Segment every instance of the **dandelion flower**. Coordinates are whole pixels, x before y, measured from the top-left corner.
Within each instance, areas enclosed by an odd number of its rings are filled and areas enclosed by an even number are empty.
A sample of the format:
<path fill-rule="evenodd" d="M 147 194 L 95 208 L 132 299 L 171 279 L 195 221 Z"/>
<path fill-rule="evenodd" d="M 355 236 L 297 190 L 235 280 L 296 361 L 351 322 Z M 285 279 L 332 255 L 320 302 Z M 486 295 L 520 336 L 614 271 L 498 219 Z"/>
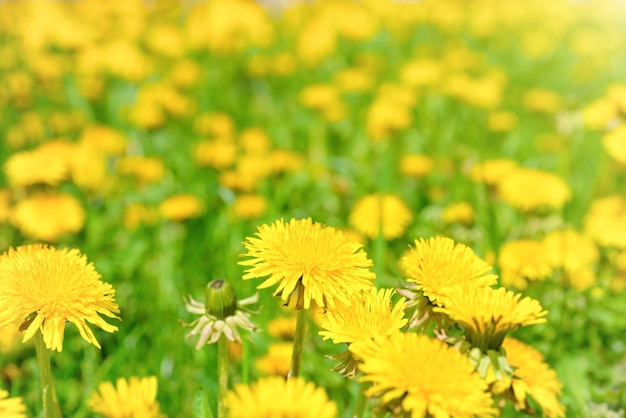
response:
<path fill-rule="evenodd" d="M 387 336 L 399 331 L 408 322 L 404 317 L 406 302 L 403 297 L 393 307 L 391 300 L 394 289 L 379 289 L 373 288 L 368 292 L 353 295 L 351 305 L 338 304 L 334 309 L 326 311 L 319 324 L 323 330 L 318 333 L 325 339 L 332 339 L 335 344 L 344 343 L 350 344 L 379 335 Z M 347 352 L 331 357 L 341 362 L 333 369 L 347 377 L 352 377 L 356 374 L 357 362 L 348 350 Z"/>
<path fill-rule="evenodd" d="M 457 350 L 437 340 L 414 333 L 402 333 L 398 332 L 386 338 L 382 337 L 362 341 L 351 346 L 351 350 L 363 362 L 358 366 L 363 374 L 361 381 L 371 382 L 372 386 L 366 392 L 366 396 L 376 398 L 380 405 L 395 416 L 409 416 L 413 418 L 438 417 L 492 417 L 498 415 L 491 397 L 487 392 L 487 385 L 474 370 L 473 366 L 466 357 Z"/>
<path fill-rule="evenodd" d="M 255 366 L 257 370 L 267 375 L 287 377 L 290 369 L 293 346 L 293 342 L 281 342 L 268 345 L 268 352 L 266 355 L 262 356 L 255 361 Z"/>
<path fill-rule="evenodd" d="M 0 415 L 4 418 L 26 418 L 26 408 L 21 397 L 9 398 L 9 393 L 5 390 L 0 389 Z"/>
<path fill-rule="evenodd" d="M 544 207 L 548 207 L 559 209 L 571 198 L 571 191 L 568 185 L 563 180 L 552 173 L 536 169 L 519 168 L 506 176 L 498 183 L 498 193 L 501 198 L 512 206 L 523 211 L 529 211 Z"/>
<path fill-rule="evenodd" d="M 296 327 L 297 320 L 296 316 L 292 315 L 293 316 L 283 317 L 285 316 L 278 317 L 270 321 L 267 325 L 267 330 L 268 334 L 276 338 L 289 341 L 294 339 Z"/>
<path fill-rule="evenodd" d="M 200 216 L 204 210 L 204 206 L 201 200 L 197 196 L 189 194 L 178 194 L 169 197 L 161 202 L 159 206 L 159 212 L 164 219 L 175 221 L 179 221 Z"/>
<path fill-rule="evenodd" d="M 499 349 L 507 332 L 515 330 L 523 326 L 544 323 L 547 313 L 537 300 L 527 297 L 520 300 L 521 294 L 516 294 L 503 288 L 496 289 L 488 287 L 464 287 L 458 286 L 449 290 L 445 307 L 435 307 L 433 311 L 444 313 L 453 320 L 465 327 L 465 336 L 472 346 L 480 348 L 483 352 Z"/>
<path fill-rule="evenodd" d="M 401 329 L 408 321 L 404 317 L 404 311 L 406 303 L 403 297 L 393 307 L 391 298 L 394 293 L 394 289 L 380 289 L 372 288 L 362 293 L 354 294 L 350 304 L 344 305 L 337 305 L 333 310 L 328 310 L 321 321 L 321 326 L 323 330 L 318 333 L 325 339 L 332 339 L 335 344 L 342 343 L 350 344 L 363 339 L 368 339 L 375 335 L 388 335 Z"/>
<path fill-rule="evenodd" d="M 472 206 L 467 202 L 458 202 L 450 205 L 446 207 L 443 211 L 442 215 L 442 219 L 446 224 L 458 223 L 467 225 L 473 223 L 474 219 L 474 210 Z"/>
<path fill-rule="evenodd" d="M 626 248 L 626 199 L 618 194 L 597 199 L 592 202 L 591 207 L 585 217 L 584 226 L 584 232 L 594 239 L 600 246 L 611 247 L 622 249 Z"/>
<path fill-rule="evenodd" d="M 238 300 L 233 285 L 222 279 L 216 279 L 207 284 L 205 291 L 205 304 L 201 303 L 190 296 L 185 302 L 185 306 L 188 312 L 201 316 L 189 324 L 182 323 L 184 327 L 193 327 L 186 337 L 200 335 L 196 345 L 196 349 L 201 349 L 203 345 L 217 342 L 223 334 L 230 341 L 242 342 L 238 328 L 254 331 L 257 327 L 249 320 L 252 312 L 246 307 L 257 302 L 259 297 L 258 293 L 242 300 Z"/>
<path fill-rule="evenodd" d="M 39 244 L 11 248 L 0 257 L 0 305 L 5 307 L 0 313 L 0 327 L 17 321 L 25 331 L 23 342 L 28 340 L 40 329 L 47 348 L 62 351 L 65 323 L 70 321 L 77 327 L 82 338 L 99 348 L 100 346 L 88 324 L 92 324 L 108 332 L 113 332 L 118 329 L 104 321 L 100 314 L 110 318 L 117 318 L 118 307 L 114 300 L 115 291 L 111 285 L 100 281 L 100 276 L 95 269 L 78 250 L 59 250 Z"/>
<path fill-rule="evenodd" d="M 406 272 L 408 281 L 415 284 L 415 288 L 422 291 L 424 295 L 434 304 L 443 305 L 450 289 L 458 285 L 464 287 L 481 287 L 494 285 L 497 280 L 496 274 L 488 274 L 492 267 L 474 253 L 472 249 L 447 237 L 434 237 L 434 238 L 415 240 L 415 247 L 410 250 L 403 260 L 403 266 Z"/>
<path fill-rule="evenodd" d="M 17 188 L 40 184 L 57 185 L 67 178 L 68 172 L 67 161 L 64 159 L 54 158 L 50 153 L 45 150 L 36 149 L 31 151 L 23 151 L 11 155 L 4 165 L 4 170 L 11 187 Z"/>
<path fill-rule="evenodd" d="M 85 220 L 85 212 L 79 201 L 74 197 L 70 195 L 51 193 L 37 195 L 23 199 L 16 204 L 10 221 L 26 236 L 33 239 L 50 242 L 55 242 L 61 235 L 78 232 L 83 228 Z"/>
<path fill-rule="evenodd" d="M 267 200 L 263 195 L 257 194 L 243 194 L 236 197 L 233 203 L 233 212 L 236 217 L 240 219 L 255 219 L 261 217 L 266 212 L 267 206 Z"/>
<path fill-rule="evenodd" d="M 435 162 L 433 158 L 426 155 L 418 154 L 409 154 L 403 156 L 400 161 L 400 171 L 406 176 L 419 178 L 424 177 L 431 173 L 434 168 Z"/>
<path fill-rule="evenodd" d="M 281 219 L 270 225 L 263 225 L 259 227 L 255 237 L 248 237 L 244 244 L 249 253 L 243 255 L 251 258 L 238 263 L 248 268 L 243 276 L 244 280 L 256 278 L 266 278 L 258 288 L 265 288 L 279 284 L 274 293 L 287 302 L 294 291 L 298 288 L 298 308 L 309 309 L 312 299 L 321 307 L 334 307 L 336 300 L 349 304 L 349 294 L 373 287 L 374 274 L 368 269 L 374 264 L 367 257 L 360 244 L 354 242 L 346 241 L 342 233 L 331 227 L 324 226 L 308 218 L 300 220 L 293 219 L 287 224 Z"/>
<path fill-rule="evenodd" d="M 518 168 L 518 163 L 512 160 L 502 158 L 504 159 L 496 159 L 488 160 L 473 166 L 469 174 L 470 178 L 474 181 L 479 183 L 483 183 L 490 186 L 494 186 L 508 174 Z"/>
<path fill-rule="evenodd" d="M 510 241 L 503 245 L 500 251 L 498 263 L 501 269 L 501 274 L 502 284 L 506 286 L 513 286 L 519 289 L 525 289 L 527 285 L 527 281 L 535 281 L 544 279 L 552 274 L 553 270 L 551 265 L 549 256 L 542 242 L 528 239 L 522 239 L 518 240 Z"/>
<path fill-rule="evenodd" d="M 163 416 L 160 412 L 160 407 L 156 399 L 158 382 L 155 376 L 142 378 L 136 377 L 130 377 L 129 379 L 119 378 L 115 387 L 111 382 L 102 382 L 98 387 L 98 392 L 94 392 L 88 400 L 88 405 L 90 409 L 106 418 L 158 418 Z"/>
<path fill-rule="evenodd" d="M 604 148 L 607 154 L 614 160 L 622 165 L 626 165 L 626 124 L 623 124 L 604 135 L 602 142 Z"/>
<path fill-rule="evenodd" d="M 397 196 L 392 194 L 382 194 L 378 193 L 365 196 L 360 199 L 355 205 L 349 217 L 349 223 L 359 232 L 373 239 L 379 236 L 381 226 L 382 228 L 382 234 L 385 239 L 393 239 L 402 236 L 409 225 L 413 221 L 413 216 L 409 208 L 403 200 Z"/>
<path fill-rule="evenodd" d="M 258 380 L 250 385 L 240 384 L 235 385 L 234 389 L 226 394 L 224 401 L 229 411 L 229 418 L 272 418 L 276 417 L 289 418 L 333 418 L 337 416 L 337 405 L 329 399 L 324 389 L 317 387 L 312 383 L 298 377 L 285 380 L 281 377 L 269 377 Z"/>
<path fill-rule="evenodd" d="M 561 394 L 562 385 L 559 381 L 556 374 L 544 361 L 543 355 L 532 347 L 516 339 L 506 338 L 502 345 L 506 352 L 508 362 L 515 368 L 515 374 L 512 380 L 512 388 L 516 408 L 525 409 L 528 404 L 527 397 L 531 398 L 541 407 L 544 417 L 551 418 L 558 418 L 565 417 L 565 409 L 558 399 Z"/>
<path fill-rule="evenodd" d="M 592 239 L 573 229 L 565 229 L 567 230 L 554 231 L 546 235 L 543 239 L 543 246 L 550 263 L 554 268 L 562 268 L 569 272 L 574 272 L 587 267 L 597 262 L 599 258 L 599 251 Z"/>
<path fill-rule="evenodd" d="M 164 163 L 159 158 L 143 157 L 134 157 L 128 156 L 119 159 L 117 170 L 119 174 L 136 178 L 140 183 L 144 184 L 155 183 L 161 180 L 165 171 Z"/>

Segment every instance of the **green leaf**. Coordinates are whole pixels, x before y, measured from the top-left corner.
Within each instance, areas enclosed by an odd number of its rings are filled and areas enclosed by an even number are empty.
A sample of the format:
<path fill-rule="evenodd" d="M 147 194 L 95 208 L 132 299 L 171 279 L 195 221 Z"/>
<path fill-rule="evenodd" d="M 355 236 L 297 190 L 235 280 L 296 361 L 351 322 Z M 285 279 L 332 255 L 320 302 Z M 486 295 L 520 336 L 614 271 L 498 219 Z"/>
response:
<path fill-rule="evenodd" d="M 198 388 L 194 396 L 192 407 L 192 418 L 213 418 L 213 415 L 209 406 L 208 401 L 208 396 L 206 392 L 203 388 Z"/>

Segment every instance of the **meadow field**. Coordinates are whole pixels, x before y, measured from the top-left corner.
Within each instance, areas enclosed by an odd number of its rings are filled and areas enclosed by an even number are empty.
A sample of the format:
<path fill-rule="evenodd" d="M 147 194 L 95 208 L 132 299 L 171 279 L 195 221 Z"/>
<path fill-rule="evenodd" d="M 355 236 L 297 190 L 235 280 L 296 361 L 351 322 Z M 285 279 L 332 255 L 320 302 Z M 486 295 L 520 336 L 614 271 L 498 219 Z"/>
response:
<path fill-rule="evenodd" d="M 620 418 L 626 409 L 626 3 L 619 0 L 422 0 L 325 0 L 265 6 L 250 0 L 175 1 L 7 0 L 0 7 L 0 417 L 200 418 L 205 417 L 547 417 Z"/>

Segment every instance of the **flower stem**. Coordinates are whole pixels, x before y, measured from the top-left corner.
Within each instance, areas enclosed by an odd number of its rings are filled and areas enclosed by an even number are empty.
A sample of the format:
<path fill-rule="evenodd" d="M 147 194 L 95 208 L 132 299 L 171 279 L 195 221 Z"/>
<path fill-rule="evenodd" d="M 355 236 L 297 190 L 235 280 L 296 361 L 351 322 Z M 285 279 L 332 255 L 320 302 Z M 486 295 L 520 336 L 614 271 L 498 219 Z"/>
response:
<path fill-rule="evenodd" d="M 360 384 L 353 415 L 353 418 L 361 418 L 365 410 L 367 403 L 367 398 L 365 392 L 368 386 L 368 382 L 361 382 Z"/>
<path fill-rule="evenodd" d="M 218 418 L 226 418 L 227 413 L 224 401 L 224 397 L 228 389 L 228 352 L 227 350 L 228 340 L 223 334 L 217 341 L 217 363 L 218 371 L 217 369 L 218 377 Z"/>
<path fill-rule="evenodd" d="M 306 322 L 306 309 L 298 309 L 296 328 L 294 339 L 293 347 L 290 370 L 289 369 L 288 378 L 293 378 L 299 376 L 302 359 L 302 352 L 303 344 Z"/>
<path fill-rule="evenodd" d="M 50 354 L 45 345 L 41 331 L 36 331 L 35 340 L 36 354 L 40 371 L 42 392 L 43 408 L 43 413 L 45 418 L 60 418 L 62 417 L 59 405 L 57 400 L 51 368 L 50 358 Z"/>
<path fill-rule="evenodd" d="M 242 357 L 241 380 L 242 384 L 246 384 L 249 382 L 250 362 L 250 343 L 244 337 L 242 340 L 243 350 Z"/>

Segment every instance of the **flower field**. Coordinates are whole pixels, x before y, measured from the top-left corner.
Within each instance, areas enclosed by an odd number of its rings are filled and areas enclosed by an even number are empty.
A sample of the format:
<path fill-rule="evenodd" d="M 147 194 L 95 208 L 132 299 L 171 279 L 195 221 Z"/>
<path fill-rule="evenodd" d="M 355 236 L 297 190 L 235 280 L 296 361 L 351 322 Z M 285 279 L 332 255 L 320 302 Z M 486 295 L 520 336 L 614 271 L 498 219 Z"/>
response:
<path fill-rule="evenodd" d="M 626 396 L 626 4 L 620 0 L 472 0 L 326 0 L 284 3 L 237 0 L 178 1 L 6 0 L 0 8 L 0 417 L 206 418 L 325 417 L 625 417 Z"/>

